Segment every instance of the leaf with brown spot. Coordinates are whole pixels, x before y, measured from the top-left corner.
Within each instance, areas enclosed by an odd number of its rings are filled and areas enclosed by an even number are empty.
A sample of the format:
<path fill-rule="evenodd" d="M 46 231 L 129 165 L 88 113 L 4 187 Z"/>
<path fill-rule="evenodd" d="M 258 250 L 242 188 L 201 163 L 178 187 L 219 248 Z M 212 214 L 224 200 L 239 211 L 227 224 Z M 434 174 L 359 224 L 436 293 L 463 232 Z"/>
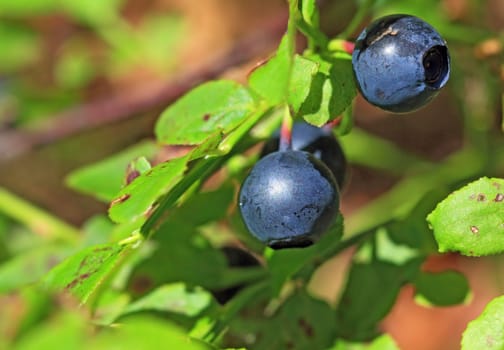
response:
<path fill-rule="evenodd" d="M 198 145 L 204 143 L 209 134 L 221 130 L 225 135 L 237 127 L 251 114 L 255 107 L 255 101 L 247 88 L 233 81 L 220 80 L 205 83 L 193 89 L 164 111 L 155 126 L 155 133 L 159 143 L 167 145 Z"/>
<path fill-rule="evenodd" d="M 440 252 L 454 251 L 469 256 L 480 256 L 500 253 L 504 251 L 504 228 L 502 224 L 504 220 L 504 196 L 500 190 L 504 183 L 504 179 L 483 177 L 454 192 L 437 205 L 436 209 L 428 215 L 427 220 L 434 231 L 434 235 Z"/>
<path fill-rule="evenodd" d="M 83 167 L 72 172 L 66 179 L 66 184 L 73 189 L 86 194 L 91 195 L 100 200 L 106 202 L 111 201 L 123 187 L 125 178 L 125 170 L 133 159 L 143 159 L 153 157 L 158 149 L 157 145 L 152 141 L 143 141 L 105 159 L 93 164 Z M 138 160 L 134 162 L 138 163 Z"/>
<path fill-rule="evenodd" d="M 46 275 L 42 281 L 42 285 L 50 290 L 57 291 L 65 291 L 70 293 L 79 299 L 83 305 L 93 299 L 98 293 L 101 286 L 109 280 L 131 250 L 130 244 L 109 243 L 96 246 L 92 246 L 80 251 L 74 255 L 68 258 L 54 268 Z"/>
<path fill-rule="evenodd" d="M 262 322 L 262 328 L 259 330 L 258 343 L 253 347 L 257 349 L 328 349 L 334 343 L 336 336 L 336 331 L 335 326 L 336 322 L 334 310 L 326 303 L 311 296 L 304 290 L 299 290 L 287 299 L 272 318 L 266 322 Z"/>
<path fill-rule="evenodd" d="M 0 293 L 8 292 L 25 285 L 35 282 L 43 276 L 52 268 L 63 259 L 70 254 L 69 247 L 55 244 L 43 246 L 38 246 L 15 257 L 0 265 Z"/>
<path fill-rule="evenodd" d="M 183 157 L 177 158 L 158 164 L 150 170 L 142 174 L 131 183 L 120 191 L 115 200 L 113 200 L 109 209 L 109 216 L 114 221 L 120 223 L 132 221 L 144 215 L 155 202 L 178 183 L 184 174 L 188 160 L 188 155 Z"/>
<path fill-rule="evenodd" d="M 480 316 L 468 324 L 467 328 L 463 334 L 461 348 L 463 350 L 473 350 L 477 349 L 496 350 L 504 349 L 504 320 L 502 316 L 504 312 L 504 296 L 500 296 L 500 297 L 493 299 L 486 307 Z"/>

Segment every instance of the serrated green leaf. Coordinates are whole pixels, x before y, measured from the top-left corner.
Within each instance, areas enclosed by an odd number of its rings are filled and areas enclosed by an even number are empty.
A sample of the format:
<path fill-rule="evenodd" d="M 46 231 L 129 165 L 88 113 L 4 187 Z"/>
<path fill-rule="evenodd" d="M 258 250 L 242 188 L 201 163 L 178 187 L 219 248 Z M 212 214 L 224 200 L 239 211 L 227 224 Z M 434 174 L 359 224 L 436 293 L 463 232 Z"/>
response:
<path fill-rule="evenodd" d="M 54 245 L 55 244 L 35 248 L 20 254 L 0 265 L 0 293 L 8 292 L 25 285 L 35 282 L 69 254 L 70 249 L 68 246 Z"/>
<path fill-rule="evenodd" d="M 449 306 L 463 303 L 467 298 L 470 292 L 470 288 L 466 277 L 461 273 L 457 271 L 444 271 L 439 273 L 421 272 L 414 281 L 417 297 L 421 297 L 428 305 L 443 306 Z"/>
<path fill-rule="evenodd" d="M 183 176 L 186 169 L 189 157 L 188 155 L 174 159 L 158 164 L 150 170 L 138 177 L 120 191 L 116 198 L 112 203 L 109 209 L 109 215 L 112 220 L 119 223 L 131 221 L 145 215 L 158 198 L 166 193 L 176 185 Z"/>
<path fill-rule="evenodd" d="M 295 54 L 293 63 L 287 98 L 288 102 L 291 107 L 293 112 L 297 113 L 308 96 L 309 94 L 313 79 L 319 68 L 319 64 L 315 62 Z"/>
<path fill-rule="evenodd" d="M 454 192 L 439 204 L 434 211 L 428 215 L 427 220 L 434 231 L 434 235 L 440 252 L 455 251 L 467 256 L 480 256 L 500 253 L 504 251 L 504 179 L 484 177 Z"/>
<path fill-rule="evenodd" d="M 88 247 L 63 261 L 49 272 L 42 280 L 42 285 L 49 290 L 54 291 L 63 291 L 68 292 L 77 297 L 82 304 L 86 303 L 92 299 L 97 293 L 102 285 L 108 281 L 121 263 L 131 250 L 133 241 L 129 244 L 111 243 Z"/>
<path fill-rule="evenodd" d="M 254 100 L 248 90 L 236 82 L 221 80 L 204 83 L 192 90 L 164 111 L 155 126 L 155 133 L 158 140 L 161 144 L 182 145 L 198 145 L 206 141 L 209 135 L 219 131 L 224 134 L 228 133 L 240 125 L 254 109 Z"/>
<path fill-rule="evenodd" d="M 253 70 L 249 77 L 248 81 L 250 88 L 262 97 L 272 105 L 278 105 L 286 100 L 288 91 L 291 73 L 291 68 L 293 64 L 293 60 L 288 41 L 288 36 L 284 35 L 275 55 L 264 63 Z"/>
<path fill-rule="evenodd" d="M 344 59 L 334 59 L 328 61 L 319 56 L 311 56 L 309 57 L 320 64 L 319 70 L 315 75 L 312 81 L 309 94 L 301 106 L 298 115 L 302 117 L 308 122 L 317 126 L 321 126 L 328 121 L 336 118 L 350 106 L 357 93 L 352 71 L 351 61 Z"/>
<path fill-rule="evenodd" d="M 66 184 L 75 190 L 91 195 L 103 201 L 108 202 L 115 198 L 123 185 L 125 181 L 128 164 L 133 160 L 139 157 L 153 157 L 158 148 L 153 141 L 145 141 L 128 148 L 121 152 L 103 160 L 72 172 L 66 179 Z"/>
<path fill-rule="evenodd" d="M 294 349 L 298 350 L 303 349 L 309 350 L 316 349 L 325 349 L 331 346 L 334 342 L 336 336 L 335 327 L 335 319 L 334 312 L 328 304 L 309 295 L 304 290 L 300 290 L 290 297 L 289 297 L 272 318 L 265 322 L 260 322 L 258 332 L 258 342 L 251 348 L 256 349 Z"/>
<path fill-rule="evenodd" d="M 349 273 L 347 282 L 336 311 L 337 321 L 336 328 L 340 337 L 350 340 L 362 341 L 371 339 L 378 334 L 377 324 L 385 317 L 392 307 L 402 286 L 413 279 L 416 275 L 423 259 L 414 259 L 401 266 L 385 262 L 375 261 L 369 264 L 353 263 Z M 379 298 L 376 297 L 379 292 Z"/>
<path fill-rule="evenodd" d="M 197 316 L 211 305 L 213 300 L 212 294 L 199 287 L 189 288 L 183 283 L 175 283 L 160 286 L 147 295 L 129 305 L 123 312 L 121 316 L 141 311 L 156 311 L 176 313 L 191 317 Z"/>
<path fill-rule="evenodd" d="M 306 265 L 312 263 L 316 260 L 321 264 L 320 258 L 325 250 L 330 250 L 339 244 L 343 231 L 343 221 L 341 213 L 334 225 L 321 237 L 320 241 L 309 247 L 294 249 L 286 249 L 273 251 L 268 258 L 268 266 L 272 280 L 273 295 L 278 295 L 284 283 L 292 277 Z"/>
<path fill-rule="evenodd" d="M 501 296 L 488 303 L 483 312 L 479 317 L 469 323 L 463 334 L 461 346 L 461 350 L 473 350 L 477 349 L 494 350 L 504 350 L 504 296 Z"/>

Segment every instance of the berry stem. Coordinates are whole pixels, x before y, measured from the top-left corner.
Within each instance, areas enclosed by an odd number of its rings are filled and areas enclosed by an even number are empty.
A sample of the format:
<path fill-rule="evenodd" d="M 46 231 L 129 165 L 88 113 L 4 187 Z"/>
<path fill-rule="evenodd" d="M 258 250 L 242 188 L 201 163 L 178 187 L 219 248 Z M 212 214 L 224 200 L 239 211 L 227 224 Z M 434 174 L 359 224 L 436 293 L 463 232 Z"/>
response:
<path fill-rule="evenodd" d="M 332 39 L 328 44 L 328 50 L 331 51 L 340 52 L 344 52 L 350 55 L 353 53 L 355 47 L 355 43 L 346 40 L 340 39 Z"/>
<path fill-rule="evenodd" d="M 334 119 L 328 122 L 322 126 L 323 129 L 329 131 L 331 131 L 341 123 L 342 117 L 343 116 L 339 116 Z"/>
<path fill-rule="evenodd" d="M 287 105 L 283 108 L 285 109 L 281 127 L 280 132 L 279 151 L 284 151 L 292 149 L 292 130 L 293 120 L 288 106 Z"/>

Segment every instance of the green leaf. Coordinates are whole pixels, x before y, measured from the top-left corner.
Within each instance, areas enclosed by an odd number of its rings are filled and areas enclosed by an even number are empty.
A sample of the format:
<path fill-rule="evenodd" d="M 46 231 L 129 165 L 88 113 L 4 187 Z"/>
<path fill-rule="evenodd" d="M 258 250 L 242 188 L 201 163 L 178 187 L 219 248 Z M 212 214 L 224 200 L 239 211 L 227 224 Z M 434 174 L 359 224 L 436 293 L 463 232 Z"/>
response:
<path fill-rule="evenodd" d="M 196 316 L 205 310 L 212 304 L 213 300 L 212 294 L 198 287 L 189 288 L 183 283 L 174 283 L 160 286 L 147 295 L 129 305 L 123 312 L 121 316 L 141 311 L 155 311 L 168 312 L 180 314 L 190 317 Z"/>
<path fill-rule="evenodd" d="M 308 350 L 317 349 L 325 349 L 331 346 L 334 342 L 336 336 L 335 329 L 335 319 L 334 312 L 328 304 L 309 295 L 303 290 L 299 290 L 295 294 L 288 298 L 272 318 L 266 321 L 258 322 L 258 340 L 253 349 L 304 349 Z"/>
<path fill-rule="evenodd" d="M 190 223 L 168 220 L 161 225 L 154 233 L 152 244 L 154 245 L 152 254 L 147 258 L 136 265 L 133 270 L 127 288 L 135 295 L 140 295 L 164 284 L 183 282 L 193 285 L 198 285 L 209 289 L 221 287 L 222 278 L 227 266 L 226 259 L 222 253 L 210 245 L 209 241 L 198 232 Z"/>
<path fill-rule="evenodd" d="M 449 192 L 448 188 L 438 187 L 426 193 L 418 203 L 406 217 L 392 222 L 386 225 L 389 236 L 396 244 L 405 245 L 410 247 L 425 255 L 436 253 L 437 247 L 434 237 L 425 219 L 426 216 L 439 201 L 446 197 Z"/>
<path fill-rule="evenodd" d="M 337 319 L 337 329 L 340 336 L 346 339 L 361 341 L 370 339 L 378 334 L 377 325 L 388 313 L 394 304 L 401 287 L 408 282 L 414 279 L 423 259 L 414 259 L 401 266 L 386 262 L 374 261 L 370 264 L 352 263 L 347 282 L 336 311 Z"/>
<path fill-rule="evenodd" d="M 89 342 L 86 348 L 90 350 L 99 349 L 130 349 L 157 350 L 161 347 L 165 349 L 190 350 L 204 350 L 210 348 L 189 338 L 181 328 L 174 324 L 152 316 L 135 316 L 127 319 L 118 326 L 105 331 L 99 334 L 93 341 Z"/>
<path fill-rule="evenodd" d="M 408 261 L 419 256 L 418 250 L 402 244 L 397 244 L 391 240 L 386 229 L 378 229 L 375 235 L 376 255 L 379 260 L 393 263 L 397 265 L 402 265 Z"/>
<path fill-rule="evenodd" d="M 295 54 L 292 68 L 292 72 L 289 85 L 287 100 L 294 113 L 297 113 L 308 96 L 309 94 L 313 79 L 319 68 L 319 64 L 303 57 Z"/>
<path fill-rule="evenodd" d="M 131 250 L 131 244 L 136 243 L 133 238 L 128 244 L 112 243 L 92 246 L 85 249 L 68 258 L 54 268 L 46 275 L 42 281 L 42 285 L 49 290 L 69 292 L 79 299 L 82 304 L 86 303 L 91 300 L 99 292 L 99 288 L 111 278 L 118 267 Z"/>
<path fill-rule="evenodd" d="M 240 125 L 253 110 L 255 106 L 254 100 L 248 90 L 236 82 L 222 80 L 209 82 L 201 85 L 192 90 L 164 111 L 155 126 L 155 133 L 158 140 L 161 144 L 182 145 L 198 145 L 206 141 L 209 135 L 219 132 L 223 134 L 227 134 Z"/>
<path fill-rule="evenodd" d="M 193 226 L 193 227 L 200 226 L 213 221 L 217 221 L 225 217 L 231 205 L 236 205 L 233 201 L 235 197 L 235 188 L 229 184 L 225 184 L 216 190 L 210 191 L 198 192 L 192 196 L 179 207 L 175 208 L 173 213 L 172 218 L 178 222 Z"/>
<path fill-rule="evenodd" d="M 480 256 L 500 253 L 504 251 L 504 179 L 484 177 L 454 192 L 439 204 L 434 211 L 428 215 L 427 220 L 433 229 L 439 252 L 455 251 L 467 256 Z"/>
<path fill-rule="evenodd" d="M 289 40 L 287 35 L 284 35 L 275 55 L 264 63 L 253 70 L 249 77 L 248 81 L 250 88 L 256 92 L 273 106 L 286 101 L 291 74 L 291 69 L 293 62 L 293 58 L 289 46 Z"/>
<path fill-rule="evenodd" d="M 353 77 L 351 61 L 346 59 L 332 59 L 329 61 L 319 56 L 314 55 L 309 57 L 320 64 L 319 69 L 312 81 L 309 94 L 301 106 L 298 115 L 302 117 L 308 122 L 317 126 L 321 126 L 330 120 L 333 120 L 346 110 L 351 104 L 353 99 L 356 95 L 357 91 Z"/>
<path fill-rule="evenodd" d="M 93 196 L 103 201 L 108 202 L 115 198 L 125 182 L 128 164 L 133 160 L 140 157 L 153 157 L 158 149 L 154 142 L 150 141 L 145 141 L 128 148 L 121 152 L 101 161 L 74 171 L 66 178 L 66 184 L 76 190 Z"/>
<path fill-rule="evenodd" d="M 139 176 L 127 186 L 122 189 L 112 203 L 109 209 L 109 215 L 112 220 L 119 223 L 135 220 L 146 214 L 159 197 L 171 190 L 180 180 L 183 176 L 187 166 L 188 155 L 158 164 L 150 170 Z"/>
<path fill-rule="evenodd" d="M 319 19 L 319 15 L 317 5 L 315 0 L 302 0 L 301 3 L 301 12 L 302 16 L 306 23 L 307 23 L 313 26 L 318 26 Z"/>
<path fill-rule="evenodd" d="M 42 323 L 24 335 L 16 344 L 14 349 L 25 350 L 53 349 L 55 350 L 74 349 L 76 350 L 85 349 L 84 343 L 87 339 L 89 330 L 88 321 L 80 313 L 67 311 L 65 312 L 62 311 L 51 317 L 47 322 Z"/>
<path fill-rule="evenodd" d="M 500 297 L 493 299 L 485 308 L 482 314 L 477 318 L 469 323 L 462 337 L 462 350 L 472 350 L 476 349 L 495 350 L 500 350 L 504 349 L 504 320 L 502 316 L 504 313 L 504 296 L 500 296 Z"/>
<path fill-rule="evenodd" d="M 340 213 L 334 225 L 321 237 L 320 241 L 309 247 L 295 249 L 286 249 L 273 251 L 268 258 L 268 266 L 272 280 L 273 295 L 278 295 L 284 283 L 309 264 L 322 263 L 321 259 L 325 252 L 333 249 L 339 245 L 341 237 L 343 233 L 343 219 Z"/>
<path fill-rule="evenodd" d="M 69 247 L 58 245 L 53 245 L 40 246 L 18 255 L 0 265 L 0 293 L 10 292 L 19 287 L 35 282 L 69 254 Z"/>
<path fill-rule="evenodd" d="M 398 346 L 394 340 L 391 336 L 387 334 L 383 334 L 375 339 L 371 342 L 367 343 L 362 343 L 348 342 L 344 340 L 338 340 L 337 344 L 328 350 L 400 350 Z"/>
<path fill-rule="evenodd" d="M 467 298 L 470 292 L 470 288 L 466 277 L 461 273 L 457 271 L 444 271 L 439 273 L 421 272 L 414 281 L 414 283 L 416 290 L 416 297 L 421 298 L 422 304 L 427 303 L 427 305 L 444 306 L 449 306 L 463 303 Z"/>

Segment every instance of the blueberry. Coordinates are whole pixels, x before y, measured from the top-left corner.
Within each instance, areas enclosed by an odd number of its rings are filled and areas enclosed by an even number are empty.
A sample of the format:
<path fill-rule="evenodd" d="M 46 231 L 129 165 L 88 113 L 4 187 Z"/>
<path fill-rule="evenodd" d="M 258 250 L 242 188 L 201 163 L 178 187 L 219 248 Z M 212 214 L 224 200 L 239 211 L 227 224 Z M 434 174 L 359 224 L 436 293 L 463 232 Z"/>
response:
<path fill-rule="evenodd" d="M 399 14 L 387 16 L 374 21 L 358 36 L 352 56 L 353 69 L 360 92 L 367 101 L 385 110 L 398 113 L 410 112 L 421 108 L 436 96 L 449 79 L 450 67 L 450 58 L 446 43 L 433 27 L 417 17 Z"/>
<path fill-rule="evenodd" d="M 310 245 L 316 241 L 329 227 L 337 215 L 339 204 L 339 194 L 336 180 L 327 166 L 308 152 L 290 150 L 275 152 L 267 155 L 257 162 L 243 183 L 239 196 L 239 206 L 242 217 L 249 231 L 258 239 L 273 248 L 302 247 Z"/>
<path fill-rule="evenodd" d="M 305 151 L 310 153 L 323 162 L 332 172 L 340 189 L 342 189 L 345 181 L 347 165 L 345 156 L 341 147 L 331 130 L 317 127 L 303 121 L 294 123 L 292 130 L 292 149 Z M 264 145 L 261 152 L 261 157 L 279 150 L 279 131 L 277 130 L 272 137 Z"/>

